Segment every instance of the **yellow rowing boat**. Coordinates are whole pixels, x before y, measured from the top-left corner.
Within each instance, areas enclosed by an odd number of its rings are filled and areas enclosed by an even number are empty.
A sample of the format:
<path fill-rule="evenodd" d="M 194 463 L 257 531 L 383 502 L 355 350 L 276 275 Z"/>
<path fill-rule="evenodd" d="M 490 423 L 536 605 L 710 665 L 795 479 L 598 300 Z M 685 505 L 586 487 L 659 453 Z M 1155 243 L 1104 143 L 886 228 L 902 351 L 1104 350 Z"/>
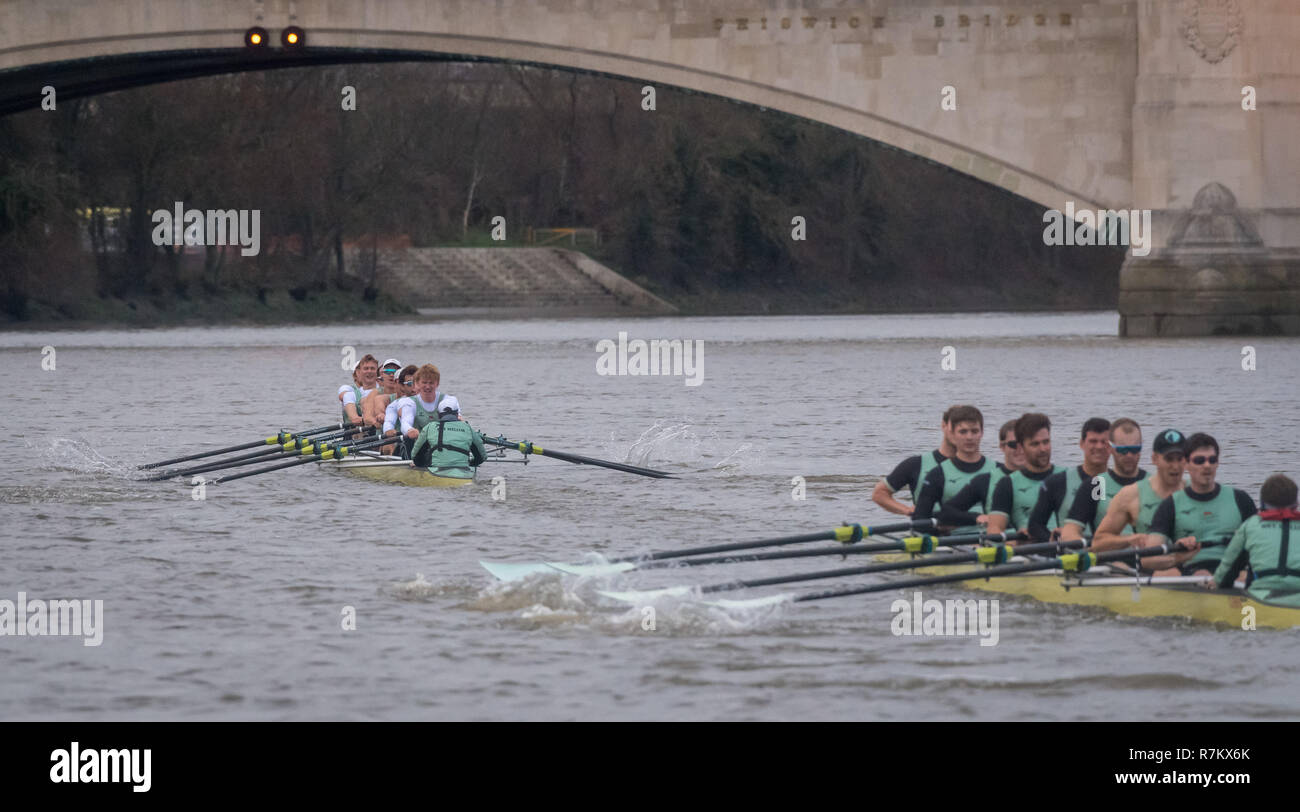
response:
<path fill-rule="evenodd" d="M 442 475 L 426 468 L 415 467 L 410 461 L 391 456 L 373 455 L 375 456 L 350 457 L 343 460 L 326 460 L 318 462 L 318 466 L 325 470 L 339 471 L 373 480 L 423 487 L 452 488 L 470 484 L 474 481 L 473 477 L 466 478 Z"/>
<path fill-rule="evenodd" d="M 989 579 L 961 581 L 962 585 L 978 590 L 1029 597 L 1047 603 L 1100 607 L 1120 615 L 1147 618 L 1174 618 L 1246 628 L 1251 624 L 1258 628 L 1287 629 L 1300 627 L 1300 608 L 1249 597 L 1243 590 L 1210 590 L 1199 584 L 1209 579 L 1203 577 L 1136 575 L 1118 568 L 1103 565 L 1080 576 L 1056 570 L 994 577 Z M 944 574 L 969 571 L 969 566 L 926 567 L 923 574 Z M 897 560 L 901 555 L 881 556 Z"/>

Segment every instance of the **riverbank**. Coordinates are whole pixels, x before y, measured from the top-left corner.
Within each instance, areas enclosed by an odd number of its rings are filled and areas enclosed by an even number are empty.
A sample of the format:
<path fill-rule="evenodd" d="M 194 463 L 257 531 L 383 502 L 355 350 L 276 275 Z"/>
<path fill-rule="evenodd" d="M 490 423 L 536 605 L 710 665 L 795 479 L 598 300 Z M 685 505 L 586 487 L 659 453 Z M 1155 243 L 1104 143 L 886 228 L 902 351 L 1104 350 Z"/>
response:
<path fill-rule="evenodd" d="M 359 294 L 340 290 L 318 292 L 277 290 L 256 292 L 219 292 L 203 296 L 166 299 L 160 296 L 92 297 L 56 306 L 36 299 L 23 303 L 23 318 L 16 318 L 12 312 L 0 313 L 0 330 L 17 331 L 56 329 L 142 328 L 183 326 L 316 324 L 336 322 L 358 322 L 417 317 L 415 309 L 384 293 L 369 299 Z"/>

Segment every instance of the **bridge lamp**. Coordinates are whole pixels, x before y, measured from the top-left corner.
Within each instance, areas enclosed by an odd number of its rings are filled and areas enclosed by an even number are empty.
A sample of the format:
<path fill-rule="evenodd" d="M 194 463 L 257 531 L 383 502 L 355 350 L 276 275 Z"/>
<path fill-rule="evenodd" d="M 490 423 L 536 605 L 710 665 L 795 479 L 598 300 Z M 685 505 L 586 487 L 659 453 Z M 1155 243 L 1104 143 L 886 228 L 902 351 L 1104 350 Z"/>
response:
<path fill-rule="evenodd" d="M 304 47 L 306 38 L 304 30 L 299 27 L 295 26 L 290 26 L 282 30 L 281 39 L 282 45 L 287 49 L 294 49 Z"/>
<path fill-rule="evenodd" d="M 252 27 L 245 32 L 244 41 L 246 46 L 251 48 L 264 47 L 268 44 L 268 35 L 266 29 L 259 27 Z"/>

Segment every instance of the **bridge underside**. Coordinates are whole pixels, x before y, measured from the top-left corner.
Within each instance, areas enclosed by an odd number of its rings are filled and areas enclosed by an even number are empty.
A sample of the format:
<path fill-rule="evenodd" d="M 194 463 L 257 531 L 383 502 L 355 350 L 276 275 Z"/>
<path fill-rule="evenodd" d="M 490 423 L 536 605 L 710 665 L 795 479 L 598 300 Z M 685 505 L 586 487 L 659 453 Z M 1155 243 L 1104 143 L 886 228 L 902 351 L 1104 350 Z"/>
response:
<path fill-rule="evenodd" d="M 267 49 L 229 48 L 223 49 L 183 50 L 105 56 L 51 63 L 0 71 L 0 116 L 39 108 L 43 86 L 56 87 L 59 100 L 81 98 L 141 86 L 224 74 L 321 65 L 401 62 L 457 62 L 490 61 L 460 54 L 416 52 L 398 50 L 339 48 L 313 48 L 298 52 Z"/>

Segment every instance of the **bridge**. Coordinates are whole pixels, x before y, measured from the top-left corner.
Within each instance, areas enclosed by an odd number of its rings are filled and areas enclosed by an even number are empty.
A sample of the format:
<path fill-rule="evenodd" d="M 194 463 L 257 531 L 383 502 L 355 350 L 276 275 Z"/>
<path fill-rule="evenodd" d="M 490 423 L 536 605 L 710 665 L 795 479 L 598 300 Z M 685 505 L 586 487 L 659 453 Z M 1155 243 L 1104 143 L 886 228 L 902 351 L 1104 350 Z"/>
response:
<path fill-rule="evenodd" d="M 1033 3 L 902 0 L 313 0 L 0 0 L 0 114 L 39 107 L 52 88 L 58 99 L 207 74 L 311 64 L 409 60 L 490 60 L 542 65 L 632 79 L 653 87 L 673 86 L 792 114 L 876 140 L 1060 211 L 1150 210 L 1150 251 L 1130 252 L 1121 271 L 1121 334 L 1300 333 L 1300 48 L 1300 14 L 1294 0 L 1048 0 Z M 253 26 L 267 30 L 270 47 L 245 48 L 244 35 Z M 292 25 L 302 30 L 301 47 L 280 47 L 280 32 Z M 650 115 L 672 114 L 662 103 Z"/>

